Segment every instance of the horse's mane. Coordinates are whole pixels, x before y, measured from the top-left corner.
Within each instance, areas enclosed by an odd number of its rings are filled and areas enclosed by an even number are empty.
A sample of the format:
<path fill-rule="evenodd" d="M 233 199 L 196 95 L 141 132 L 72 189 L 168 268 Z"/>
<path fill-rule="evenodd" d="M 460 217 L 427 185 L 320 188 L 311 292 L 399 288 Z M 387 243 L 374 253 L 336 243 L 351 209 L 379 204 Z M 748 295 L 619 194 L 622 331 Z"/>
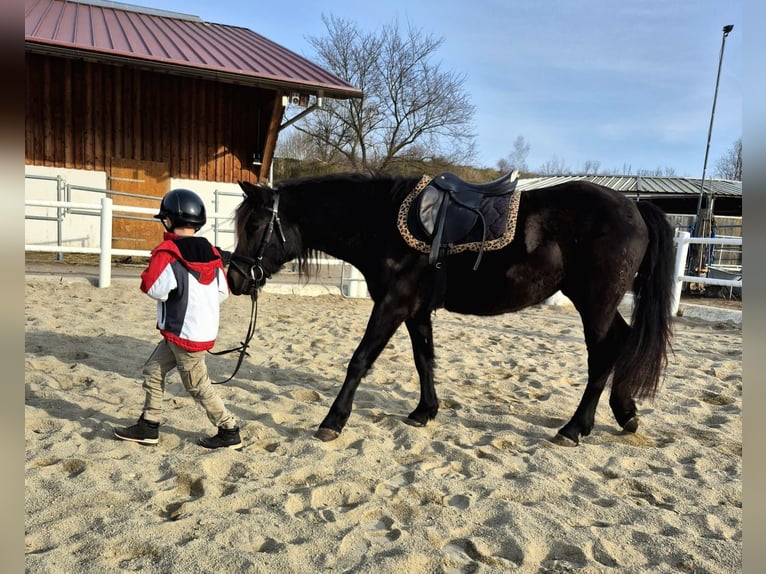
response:
<path fill-rule="evenodd" d="M 365 208 L 375 212 L 388 208 L 397 208 L 418 181 L 410 182 L 413 178 L 377 172 L 364 173 L 348 172 L 313 176 L 281 182 L 274 187 L 278 189 L 288 189 L 294 186 L 321 186 L 324 190 L 337 185 L 346 187 L 349 183 L 359 187 L 354 194 L 355 199 L 365 204 Z M 312 249 L 302 248 L 300 254 L 297 258 L 299 278 L 303 279 L 307 282 L 318 275 L 321 269 L 320 260 L 325 254 Z"/>
<path fill-rule="evenodd" d="M 353 172 L 339 172 L 337 173 L 325 174 L 282 180 L 273 187 L 278 190 L 307 186 L 326 186 L 334 184 L 341 184 L 354 183 L 361 186 L 360 190 L 383 190 L 389 192 L 390 198 L 397 206 L 412 189 L 404 184 L 416 178 L 400 175 L 394 175 L 383 172 L 371 172 L 367 173 Z"/>
<path fill-rule="evenodd" d="M 326 174 L 281 180 L 273 186 L 275 190 L 288 192 L 300 189 L 312 190 L 305 193 L 313 193 L 315 189 L 335 189 L 337 185 L 346 188 L 350 184 L 358 185 L 358 194 L 353 195 L 356 199 L 369 203 L 370 210 L 378 210 L 383 205 L 398 207 L 417 182 L 418 178 L 380 173 L 363 173 L 349 172 Z M 299 278 L 307 282 L 320 273 L 320 261 L 325 254 L 300 244 L 297 248 L 297 255 L 294 259 L 297 263 Z M 244 236 L 244 223 L 253 206 L 246 199 L 236 208 L 235 217 L 237 236 Z"/>

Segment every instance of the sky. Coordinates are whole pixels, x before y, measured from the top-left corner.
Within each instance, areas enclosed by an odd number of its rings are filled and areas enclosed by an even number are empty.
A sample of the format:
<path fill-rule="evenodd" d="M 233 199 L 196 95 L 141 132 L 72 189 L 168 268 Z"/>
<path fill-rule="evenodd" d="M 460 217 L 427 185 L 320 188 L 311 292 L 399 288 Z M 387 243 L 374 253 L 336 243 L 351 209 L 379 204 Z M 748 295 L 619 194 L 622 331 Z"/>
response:
<path fill-rule="evenodd" d="M 530 146 L 526 164 L 533 170 L 555 161 L 574 174 L 583 171 L 586 162 L 597 162 L 602 171 L 625 173 L 641 170 L 672 170 L 676 176 L 702 177 L 711 115 L 713 123 L 705 177 L 713 177 L 717 162 L 743 134 L 743 0 L 473 0 L 389 0 L 373 3 L 349 0 L 267 2 L 260 0 L 136 0 L 134 4 L 195 15 L 209 22 L 246 27 L 310 60 L 316 60 L 308 38 L 328 36 L 322 16 L 336 16 L 371 32 L 396 21 L 403 30 L 409 24 L 444 41 L 433 59 L 445 70 L 464 76 L 463 86 L 475 108 L 476 167 L 497 167 L 497 161 L 510 155 L 518 135 Z M 713 107 L 724 25 L 735 25 L 725 42 L 714 114 Z"/>

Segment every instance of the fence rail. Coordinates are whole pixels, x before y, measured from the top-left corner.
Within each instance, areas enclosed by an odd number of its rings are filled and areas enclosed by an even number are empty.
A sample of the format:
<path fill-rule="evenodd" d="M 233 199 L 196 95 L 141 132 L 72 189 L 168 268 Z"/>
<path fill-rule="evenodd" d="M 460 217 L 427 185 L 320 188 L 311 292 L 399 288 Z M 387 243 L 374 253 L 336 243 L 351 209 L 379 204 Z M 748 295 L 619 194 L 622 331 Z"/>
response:
<path fill-rule="evenodd" d="M 154 215 L 157 209 L 118 205 L 114 205 L 112 199 L 108 197 L 102 197 L 100 204 L 60 201 L 25 200 L 25 206 L 72 209 L 83 210 L 83 214 L 99 216 L 100 220 L 100 247 L 93 247 L 29 244 L 25 245 L 25 251 L 61 253 L 65 252 L 76 253 L 99 253 L 99 287 L 108 287 L 111 283 L 111 255 L 148 257 L 152 253 L 148 250 L 115 249 L 111 247 L 112 239 L 112 221 L 114 212 Z M 230 214 L 212 213 L 207 216 L 213 219 L 230 219 Z"/>
<path fill-rule="evenodd" d="M 60 240 L 57 245 L 37 244 L 25 244 L 25 251 L 36 252 L 99 254 L 99 287 L 108 287 L 111 283 L 111 259 L 113 255 L 124 256 L 149 257 L 152 253 L 148 250 L 121 249 L 111 248 L 112 238 L 112 219 L 115 212 L 122 213 L 145 214 L 153 215 L 157 212 L 156 208 L 152 208 L 118 205 L 114 205 L 112 199 L 108 197 L 102 197 L 100 203 L 89 203 L 65 201 L 25 200 L 25 206 L 32 207 L 42 207 L 75 210 L 81 210 L 82 214 L 100 217 L 100 243 L 99 247 L 67 246 L 62 245 Z M 333 258 L 323 258 L 315 261 L 319 264 L 334 265 L 342 265 L 343 261 Z M 215 212 L 208 214 L 208 218 L 216 221 L 220 219 L 231 219 L 231 214 Z"/>
<path fill-rule="evenodd" d="M 742 283 L 741 275 L 739 279 L 724 279 L 684 275 L 688 256 L 688 249 L 690 244 L 729 245 L 742 245 L 742 237 L 715 238 L 692 237 L 689 232 L 681 231 L 675 239 L 676 247 L 676 255 L 674 269 L 674 285 L 671 311 L 673 315 L 677 315 L 680 304 L 680 299 L 684 282 L 718 286 L 726 286 L 734 288 L 742 288 Z"/>
<path fill-rule="evenodd" d="M 157 209 L 115 205 L 110 197 L 102 197 L 100 204 L 57 201 L 25 200 L 25 205 L 31 207 L 43 207 L 73 209 L 80 209 L 100 217 L 100 247 L 92 247 L 30 244 L 25 246 L 25 251 L 64 253 L 99 253 L 99 287 L 108 287 L 111 283 L 111 255 L 138 256 L 149 257 L 150 251 L 144 250 L 116 249 L 111 248 L 112 238 L 112 220 L 114 212 L 142 214 L 155 214 Z M 674 269 L 674 282 L 671 313 L 676 316 L 680 305 L 680 298 L 684 282 L 738 288 L 742 288 L 742 279 L 724 279 L 684 275 L 689 244 L 734 245 L 742 246 L 742 237 L 716 238 L 692 238 L 689 232 L 681 231 L 675 239 L 676 247 L 676 255 Z M 355 294 L 362 289 L 363 279 L 352 274 L 349 278 L 343 277 L 349 286 L 353 285 Z M 231 215 L 216 212 L 208 215 L 213 219 L 229 219 Z M 330 265 L 343 264 L 339 259 L 322 259 L 321 263 Z"/>

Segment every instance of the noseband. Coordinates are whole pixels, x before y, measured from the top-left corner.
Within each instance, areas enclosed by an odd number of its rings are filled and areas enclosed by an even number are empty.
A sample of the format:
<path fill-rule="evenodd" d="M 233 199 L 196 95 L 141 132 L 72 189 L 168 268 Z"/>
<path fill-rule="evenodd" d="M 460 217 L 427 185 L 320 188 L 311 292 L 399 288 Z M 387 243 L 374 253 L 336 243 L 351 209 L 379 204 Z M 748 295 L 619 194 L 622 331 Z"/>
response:
<path fill-rule="evenodd" d="M 279 209 L 280 195 L 278 191 L 273 191 L 274 197 L 272 208 L 269 208 L 272 215 L 261 242 L 257 253 L 255 259 L 245 256 L 233 253 L 231 257 L 231 265 L 240 273 L 244 276 L 250 278 L 250 292 L 253 293 L 258 289 L 260 283 L 271 277 L 263 270 L 262 261 L 266 248 L 273 234 L 275 226 L 283 245 L 286 241 L 279 216 Z M 245 270 L 239 263 L 249 266 L 249 270 Z"/>

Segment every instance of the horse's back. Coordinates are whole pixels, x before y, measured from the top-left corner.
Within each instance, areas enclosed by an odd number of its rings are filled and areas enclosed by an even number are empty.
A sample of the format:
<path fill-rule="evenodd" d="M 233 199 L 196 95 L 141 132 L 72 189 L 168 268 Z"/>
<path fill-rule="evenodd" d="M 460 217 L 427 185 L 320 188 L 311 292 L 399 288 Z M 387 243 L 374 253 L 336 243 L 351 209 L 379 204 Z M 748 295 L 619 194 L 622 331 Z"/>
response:
<path fill-rule="evenodd" d="M 615 291 L 621 296 L 626 291 L 642 260 L 648 243 L 648 231 L 641 214 L 633 200 L 612 189 L 583 181 L 575 181 L 544 188 L 523 191 L 519 204 L 516 237 L 510 245 L 499 251 L 486 254 L 478 271 L 472 272 L 468 267 L 470 260 L 465 257 L 450 262 L 451 282 L 446 301 L 448 310 L 482 314 L 493 314 L 517 310 L 541 302 L 558 290 L 566 290 L 574 296 L 578 293 Z"/>
<path fill-rule="evenodd" d="M 624 194 L 608 187 L 587 181 L 571 181 L 543 188 L 532 189 L 523 191 L 522 202 L 536 206 L 540 209 L 546 208 L 564 212 L 579 213 L 581 218 L 586 219 L 587 213 L 594 213 L 612 219 L 608 214 L 610 212 L 614 215 L 629 215 L 633 217 L 640 217 L 636 206 L 636 202 Z"/>
<path fill-rule="evenodd" d="M 643 245 L 647 240 L 647 227 L 635 201 L 616 190 L 586 181 L 575 181 L 544 188 L 524 191 L 520 203 L 519 217 L 522 231 L 527 238 L 528 250 L 532 239 L 554 241 L 569 250 L 588 250 L 599 244 L 614 242 L 615 246 L 635 242 Z"/>

